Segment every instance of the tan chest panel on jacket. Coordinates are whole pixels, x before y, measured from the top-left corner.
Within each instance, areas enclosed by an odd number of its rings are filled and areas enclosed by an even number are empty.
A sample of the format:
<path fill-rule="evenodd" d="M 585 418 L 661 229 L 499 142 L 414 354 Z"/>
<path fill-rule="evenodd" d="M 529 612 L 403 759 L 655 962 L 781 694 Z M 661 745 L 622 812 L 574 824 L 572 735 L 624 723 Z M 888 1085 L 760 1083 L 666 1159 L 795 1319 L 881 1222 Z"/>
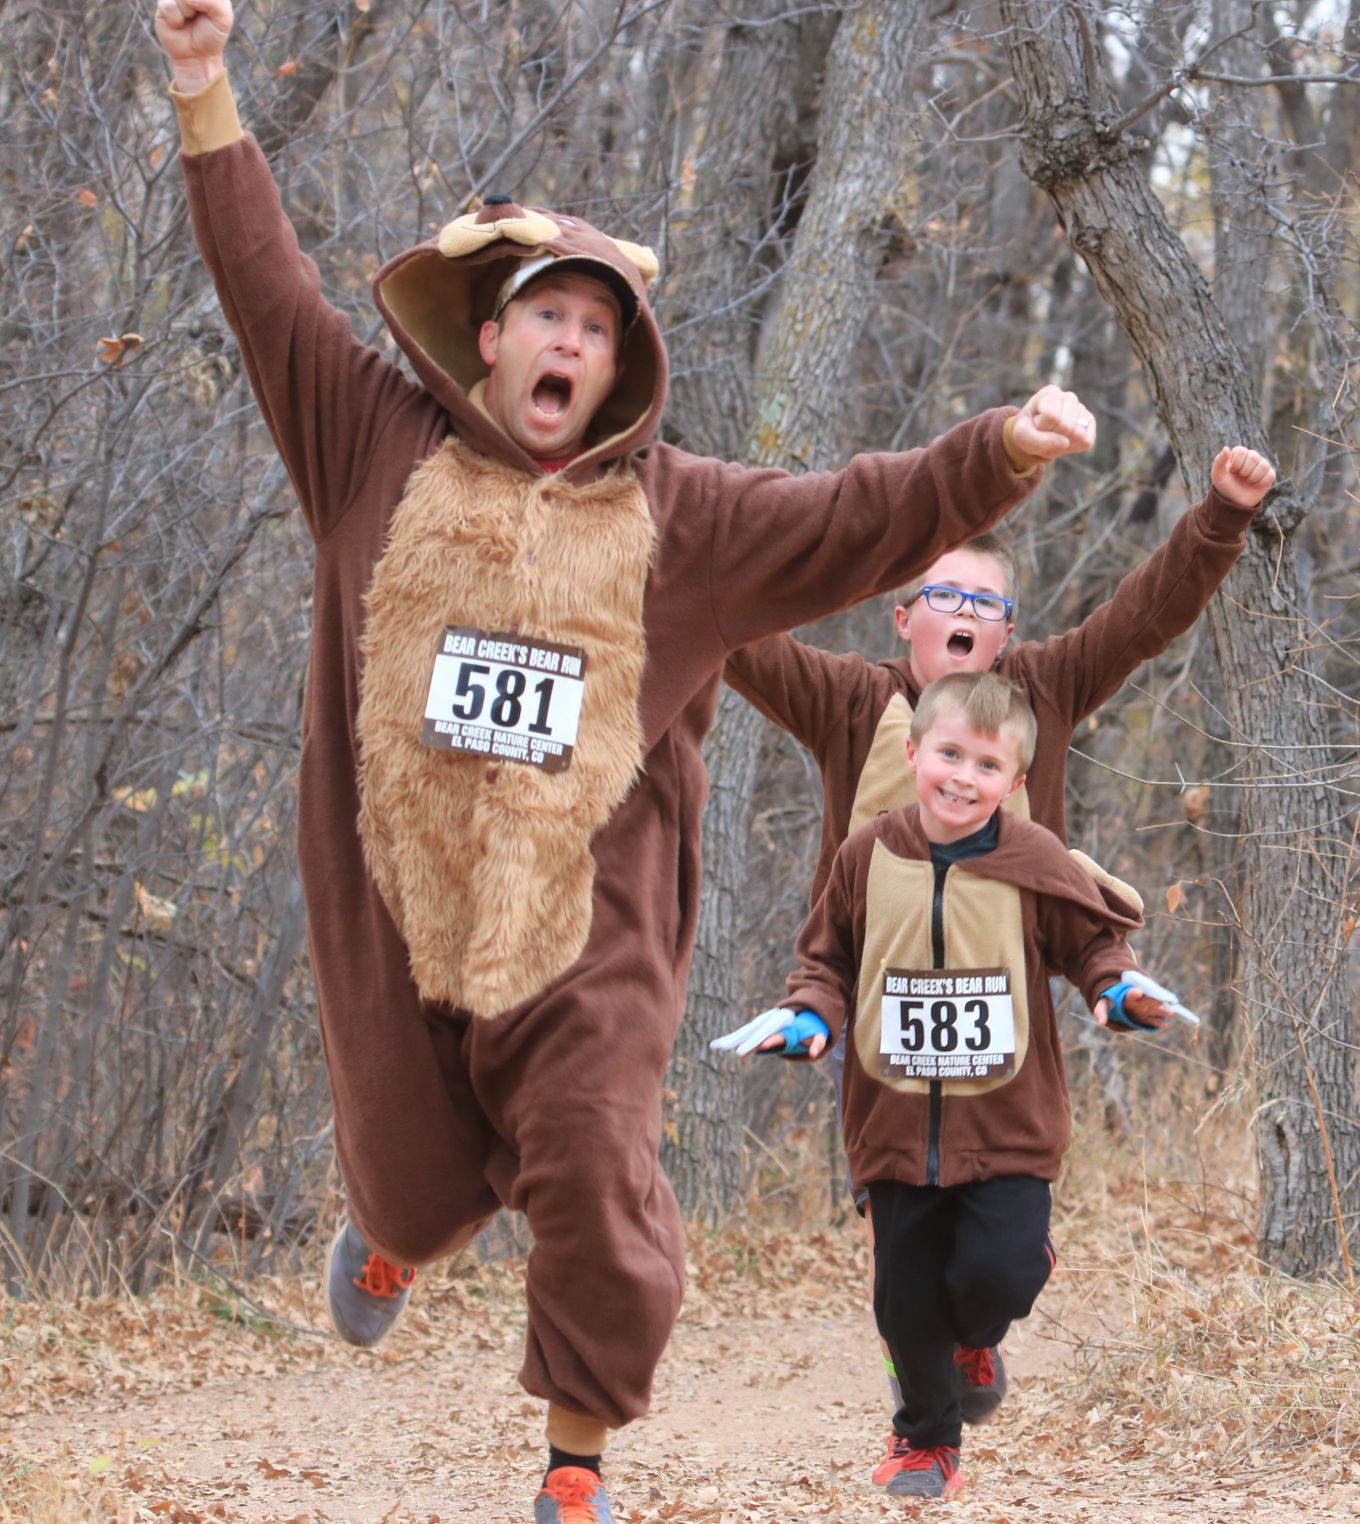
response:
<path fill-rule="evenodd" d="M 928 1092 L 930 1080 L 886 1078 L 879 1073 L 883 976 L 887 968 L 930 969 L 933 965 L 931 922 L 935 870 L 929 861 L 900 858 L 876 840 L 867 877 L 864 940 L 856 994 L 854 1041 L 858 1062 L 865 1073 L 888 1088 L 905 1093 Z M 943 898 L 944 966 L 953 969 L 1010 968 L 1015 1040 L 1015 1073 L 1022 1068 L 1028 1050 L 1029 1028 L 1023 919 L 1020 891 L 1011 885 L 955 868 L 946 875 Z M 946 1094 L 977 1095 L 1001 1087 L 1014 1075 L 1002 1078 L 940 1080 Z"/>
<path fill-rule="evenodd" d="M 848 834 L 888 810 L 917 803 L 915 773 L 907 767 L 905 746 L 910 734 L 913 711 L 904 694 L 896 693 L 890 699 L 878 721 L 869 751 L 859 775 L 847 830 Z M 1003 804 L 1004 808 L 1026 819 L 1031 818 L 1028 797 L 1024 785 Z"/>
<path fill-rule="evenodd" d="M 638 696 L 646 652 L 641 609 L 655 531 L 644 493 L 630 469 L 615 470 L 587 486 L 528 476 L 449 440 L 412 474 L 369 590 L 357 732 L 360 744 L 360 830 L 370 870 L 409 949 L 413 977 L 423 996 L 490 1016 L 535 995 L 579 957 L 590 929 L 594 866 L 589 841 L 625 796 L 642 762 Z M 570 767 L 561 772 L 422 746 L 422 716 L 436 649 L 443 627 L 462 625 L 580 647 L 588 659 L 579 735 Z"/>

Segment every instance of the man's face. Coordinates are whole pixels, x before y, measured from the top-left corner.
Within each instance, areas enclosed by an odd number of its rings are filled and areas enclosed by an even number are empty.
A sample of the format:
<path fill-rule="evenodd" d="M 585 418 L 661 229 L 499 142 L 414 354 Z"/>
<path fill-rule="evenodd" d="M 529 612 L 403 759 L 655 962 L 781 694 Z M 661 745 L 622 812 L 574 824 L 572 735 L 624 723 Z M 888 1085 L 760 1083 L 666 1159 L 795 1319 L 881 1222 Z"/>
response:
<path fill-rule="evenodd" d="M 973 728 L 963 711 L 943 706 L 918 745 L 909 738 L 906 744 L 908 766 L 915 771 L 922 826 L 928 840 L 941 844 L 957 841 L 981 829 L 999 806 L 1025 781 L 1019 765 L 1019 741 L 1012 727 L 1004 725 L 998 735 L 990 736 Z"/>
<path fill-rule="evenodd" d="M 506 305 L 500 326 L 494 321 L 484 322 L 479 335 L 479 352 L 490 369 L 485 398 L 487 411 L 509 437 L 535 459 L 557 459 L 576 453 L 595 414 L 612 389 L 617 378 L 621 317 L 617 299 L 603 282 L 576 272 L 540 276 Z"/>
<path fill-rule="evenodd" d="M 1010 620 L 984 620 L 977 615 L 974 605 L 967 599 L 956 612 L 945 614 L 934 611 L 924 596 L 916 598 L 909 607 L 898 605 L 894 612 L 898 635 L 911 645 L 909 665 L 918 689 L 923 689 L 932 681 L 953 671 L 989 671 L 995 666 L 1015 626 Z M 959 547 L 936 560 L 925 577 L 926 584 L 948 586 L 967 592 L 1010 596 L 1003 566 L 988 554 Z"/>

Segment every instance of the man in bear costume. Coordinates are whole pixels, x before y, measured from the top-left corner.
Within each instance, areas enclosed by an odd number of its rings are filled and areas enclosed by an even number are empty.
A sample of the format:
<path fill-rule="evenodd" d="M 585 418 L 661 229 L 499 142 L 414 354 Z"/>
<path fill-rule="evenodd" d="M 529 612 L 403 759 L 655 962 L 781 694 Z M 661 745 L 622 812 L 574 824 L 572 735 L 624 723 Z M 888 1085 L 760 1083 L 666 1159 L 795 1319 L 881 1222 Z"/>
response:
<path fill-rule="evenodd" d="M 897 585 L 993 522 L 1031 489 L 1041 462 L 1091 445 L 1095 425 L 1075 397 L 1047 386 L 1024 407 L 986 412 L 916 452 L 860 455 L 839 473 L 801 476 L 740 468 L 652 442 L 667 394 L 666 353 L 646 296 L 656 259 L 575 219 L 492 198 L 379 271 L 375 298 L 417 380 L 353 337 L 348 320 L 320 296 L 318 270 L 300 251 L 258 144 L 241 130 L 221 59 L 232 22 L 229 0 L 158 0 L 157 33 L 171 61 L 194 232 L 316 545 L 314 621 L 300 773 L 299 855 L 341 1167 L 351 1206 L 328 1261 L 328 1300 L 342 1334 L 358 1344 L 378 1339 L 404 1303 L 414 1267 L 459 1250 L 501 1206 L 526 1213 L 532 1231 L 523 1386 L 548 1402 L 549 1468 L 533 1512 L 539 1524 L 612 1518 L 598 1467 L 607 1432 L 642 1415 L 683 1291 L 682 1218 L 658 1161 L 662 1079 L 680 1015 L 698 911 L 700 813 L 708 786 L 700 752 L 730 651 Z"/>

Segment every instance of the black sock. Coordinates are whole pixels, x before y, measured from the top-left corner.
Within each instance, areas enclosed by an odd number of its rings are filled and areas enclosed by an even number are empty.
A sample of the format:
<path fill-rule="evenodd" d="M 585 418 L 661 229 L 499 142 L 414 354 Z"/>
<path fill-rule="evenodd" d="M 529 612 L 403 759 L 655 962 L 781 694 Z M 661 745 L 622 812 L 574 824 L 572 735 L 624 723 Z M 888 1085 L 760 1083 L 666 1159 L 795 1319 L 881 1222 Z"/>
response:
<path fill-rule="evenodd" d="M 560 1450 L 550 1444 L 548 1468 L 549 1472 L 560 1467 L 576 1467 L 588 1470 L 600 1476 L 601 1455 L 585 1456 L 574 1455 Z"/>

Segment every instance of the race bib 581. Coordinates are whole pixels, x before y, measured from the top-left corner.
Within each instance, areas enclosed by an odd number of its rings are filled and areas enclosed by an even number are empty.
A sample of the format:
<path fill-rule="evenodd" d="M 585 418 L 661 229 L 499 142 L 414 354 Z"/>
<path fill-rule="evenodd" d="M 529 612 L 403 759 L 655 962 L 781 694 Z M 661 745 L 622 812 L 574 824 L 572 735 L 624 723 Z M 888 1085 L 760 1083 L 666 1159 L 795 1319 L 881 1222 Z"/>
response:
<path fill-rule="evenodd" d="M 427 746 L 533 765 L 551 773 L 567 769 L 577 738 L 585 685 L 586 653 L 579 648 L 468 627 L 445 627 L 437 649 L 426 702 L 421 740 Z"/>
<path fill-rule="evenodd" d="M 883 1077 L 940 1080 L 1006 1077 L 1014 1071 L 1015 1046 L 1014 1015 L 1009 969 L 917 970 L 887 968 L 883 973 L 881 1016 L 880 1071 Z"/>

